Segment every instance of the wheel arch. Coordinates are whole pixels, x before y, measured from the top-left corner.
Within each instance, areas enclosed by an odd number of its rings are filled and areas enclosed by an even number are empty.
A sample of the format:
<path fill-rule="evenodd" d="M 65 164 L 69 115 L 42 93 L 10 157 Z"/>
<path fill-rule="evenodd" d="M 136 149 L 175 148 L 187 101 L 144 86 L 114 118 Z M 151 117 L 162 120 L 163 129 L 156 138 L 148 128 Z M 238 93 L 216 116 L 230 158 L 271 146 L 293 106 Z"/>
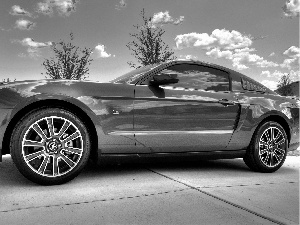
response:
<path fill-rule="evenodd" d="M 253 134 L 257 133 L 256 132 L 263 123 L 270 121 L 276 122 L 282 126 L 285 131 L 288 138 L 288 145 L 290 144 L 291 136 L 291 132 L 290 127 L 287 121 L 282 116 L 278 115 L 268 115 L 260 121 L 260 122 L 257 126 L 254 133 Z"/>
<path fill-rule="evenodd" d="M 75 104 L 65 100 L 57 99 L 43 99 L 30 103 L 14 114 L 10 121 L 4 134 L 3 142 L 2 147 L 3 145 L 2 151 L 3 149 L 2 155 L 10 154 L 10 139 L 14 128 L 20 119 L 29 113 L 42 109 L 49 108 L 58 108 L 66 110 L 74 114 L 82 120 L 88 130 L 90 136 L 91 142 L 91 150 L 90 159 L 96 162 L 98 158 L 98 137 L 96 129 L 92 119 L 90 117 L 85 110 Z"/>

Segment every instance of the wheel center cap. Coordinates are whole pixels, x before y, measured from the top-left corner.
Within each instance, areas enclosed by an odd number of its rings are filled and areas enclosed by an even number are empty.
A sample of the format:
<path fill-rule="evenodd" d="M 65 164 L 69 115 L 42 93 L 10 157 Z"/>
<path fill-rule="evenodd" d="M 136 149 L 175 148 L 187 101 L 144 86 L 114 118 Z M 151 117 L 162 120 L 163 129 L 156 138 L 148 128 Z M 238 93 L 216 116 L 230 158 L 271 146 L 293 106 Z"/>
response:
<path fill-rule="evenodd" d="M 53 140 L 51 140 L 47 145 L 47 149 L 51 152 L 56 152 L 59 148 L 59 143 L 57 141 Z"/>

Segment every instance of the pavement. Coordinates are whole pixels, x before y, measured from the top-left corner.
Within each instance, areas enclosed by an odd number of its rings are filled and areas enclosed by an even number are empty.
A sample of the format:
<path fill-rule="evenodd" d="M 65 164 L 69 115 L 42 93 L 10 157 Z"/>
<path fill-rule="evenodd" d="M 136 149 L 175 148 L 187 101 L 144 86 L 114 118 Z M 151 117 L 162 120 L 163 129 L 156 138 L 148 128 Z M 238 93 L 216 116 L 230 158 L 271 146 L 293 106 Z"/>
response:
<path fill-rule="evenodd" d="M 156 159 L 142 162 L 104 163 L 97 166 L 89 166 L 74 180 L 66 184 L 55 186 L 41 186 L 33 183 L 24 178 L 14 166 L 10 156 L 4 156 L 3 161 L 0 165 L 0 225 L 55 224 L 143 224 L 237 224 L 299 224 L 299 169 L 300 157 L 294 156 L 288 156 L 285 163 L 277 172 L 269 174 L 251 172 L 241 159 L 203 161 L 189 160 L 173 160 Z"/>

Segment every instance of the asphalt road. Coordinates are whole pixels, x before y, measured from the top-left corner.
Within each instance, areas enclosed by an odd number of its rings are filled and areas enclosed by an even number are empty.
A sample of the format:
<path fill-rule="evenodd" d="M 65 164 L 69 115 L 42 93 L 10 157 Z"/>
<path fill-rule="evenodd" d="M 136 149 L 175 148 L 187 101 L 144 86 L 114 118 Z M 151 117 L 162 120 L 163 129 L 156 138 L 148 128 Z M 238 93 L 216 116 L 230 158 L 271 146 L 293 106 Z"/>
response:
<path fill-rule="evenodd" d="M 153 160 L 141 163 L 134 161 L 120 164 L 122 165 L 106 163 L 101 166 L 89 166 L 74 180 L 66 184 L 57 186 L 39 186 L 23 178 L 14 166 L 10 156 L 5 156 L 0 166 L 0 225 L 63 224 L 161 224 L 250 224 L 299 224 L 299 165 L 300 157 L 288 156 L 284 166 L 277 172 L 270 174 L 266 174 L 251 172 L 246 166 L 241 159 L 206 161 L 199 161 L 183 160 L 179 161 Z"/>

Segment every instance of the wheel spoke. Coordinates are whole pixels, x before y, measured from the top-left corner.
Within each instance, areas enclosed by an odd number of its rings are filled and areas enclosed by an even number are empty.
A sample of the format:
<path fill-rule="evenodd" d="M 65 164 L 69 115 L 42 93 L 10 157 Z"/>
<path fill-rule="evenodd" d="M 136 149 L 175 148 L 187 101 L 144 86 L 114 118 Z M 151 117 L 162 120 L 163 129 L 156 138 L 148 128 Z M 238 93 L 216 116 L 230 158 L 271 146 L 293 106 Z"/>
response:
<path fill-rule="evenodd" d="M 44 174 L 45 170 L 50 158 L 50 156 L 46 156 L 40 166 L 38 170 L 38 173 Z"/>
<path fill-rule="evenodd" d="M 274 158 L 272 153 L 270 153 L 270 161 L 269 165 L 272 166 L 274 165 Z"/>
<path fill-rule="evenodd" d="M 275 144 L 276 142 L 281 135 L 281 133 L 279 131 L 274 139 Z"/>
<path fill-rule="evenodd" d="M 23 144 L 23 146 L 29 146 L 40 147 L 44 147 L 44 144 L 40 142 L 28 140 L 25 140 Z"/>
<path fill-rule="evenodd" d="M 78 131 L 76 131 L 76 132 L 66 138 L 67 139 L 62 140 L 63 143 L 68 143 L 70 141 L 75 139 L 80 136 L 80 132 Z"/>
<path fill-rule="evenodd" d="M 25 160 L 28 162 L 34 159 L 44 155 L 44 151 L 42 150 L 43 151 L 39 151 L 25 156 Z"/>
<path fill-rule="evenodd" d="M 262 140 L 260 140 L 259 145 L 262 146 L 268 146 L 268 144 Z"/>
<path fill-rule="evenodd" d="M 283 155 L 285 154 L 285 150 L 277 147 L 275 150 L 275 152 L 278 152 Z"/>
<path fill-rule="evenodd" d="M 47 124 L 50 135 L 50 137 L 53 137 L 54 135 L 54 130 L 53 119 L 51 118 L 47 118 Z"/>
<path fill-rule="evenodd" d="M 261 149 L 259 153 L 259 155 L 262 155 L 268 152 L 268 150 L 266 149 Z"/>
<path fill-rule="evenodd" d="M 59 173 L 58 158 L 55 156 L 53 156 L 53 176 L 55 176 L 59 174 Z"/>
<path fill-rule="evenodd" d="M 279 155 L 274 152 L 274 156 L 276 159 L 278 164 L 279 161 L 280 163 L 282 159 L 282 155 Z"/>
<path fill-rule="evenodd" d="M 32 127 L 33 127 L 33 128 L 38 134 L 42 139 L 43 140 L 47 139 L 47 137 L 45 133 L 44 132 L 36 122 Z"/>
<path fill-rule="evenodd" d="M 265 135 L 267 139 L 267 141 L 271 141 L 271 138 L 269 133 L 267 129 L 265 132 Z"/>
<path fill-rule="evenodd" d="M 78 148 L 68 147 L 67 147 L 63 148 L 63 149 L 71 153 L 75 153 L 76 154 L 81 155 L 83 150 Z"/>
<path fill-rule="evenodd" d="M 72 168 L 75 164 L 75 162 L 74 162 L 66 156 L 64 154 L 60 154 L 61 158 Z"/>
<path fill-rule="evenodd" d="M 271 132 L 271 141 L 275 140 L 274 139 L 274 128 L 272 127 L 270 128 Z"/>
<path fill-rule="evenodd" d="M 63 125 L 58 134 L 59 139 L 69 127 L 70 126 L 70 122 L 69 121 L 65 121 Z"/>
<path fill-rule="evenodd" d="M 280 145 L 284 143 L 285 141 L 285 139 L 283 137 L 280 141 L 275 143 L 275 145 Z"/>
<path fill-rule="evenodd" d="M 264 163 L 267 164 L 268 164 L 270 153 L 268 152 L 267 151 L 267 155 L 264 159 Z"/>

